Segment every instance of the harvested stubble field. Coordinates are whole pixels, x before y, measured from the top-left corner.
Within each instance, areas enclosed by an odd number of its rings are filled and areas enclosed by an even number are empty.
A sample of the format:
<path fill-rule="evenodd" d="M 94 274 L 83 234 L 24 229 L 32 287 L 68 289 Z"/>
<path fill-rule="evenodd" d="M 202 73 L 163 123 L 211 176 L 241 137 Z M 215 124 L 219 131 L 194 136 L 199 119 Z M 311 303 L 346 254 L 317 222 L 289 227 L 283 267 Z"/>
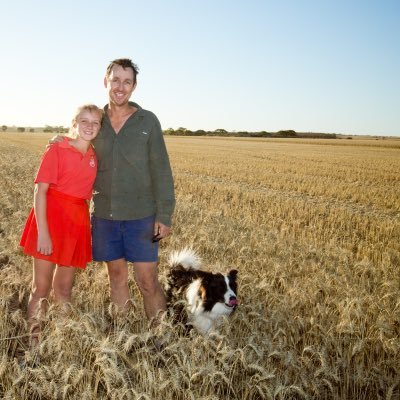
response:
<path fill-rule="evenodd" d="M 18 242 L 22 227 L 32 203 L 33 178 L 48 136 L 39 134 L 0 134 L 0 350 L 0 398 L 13 399 L 386 399 L 400 399 L 400 140 L 316 140 L 191 138 L 171 137 L 166 138 L 175 177 L 177 200 L 173 236 L 161 243 L 160 272 L 163 276 L 169 252 L 187 246 L 195 248 L 211 270 L 239 269 L 240 307 L 219 332 L 206 339 L 195 334 L 182 338 L 166 319 L 162 324 L 165 345 L 159 353 L 152 342 L 157 333 L 149 331 L 137 289 L 131 279 L 133 300 L 131 309 L 126 317 L 118 315 L 109 303 L 107 275 L 102 264 L 93 264 L 77 275 L 74 291 L 74 302 L 67 316 L 52 308 L 44 319 L 44 331 L 39 354 L 26 354 L 34 359 L 24 367 L 20 360 L 26 345 L 25 314 L 31 276 L 31 261 L 20 252 Z"/>

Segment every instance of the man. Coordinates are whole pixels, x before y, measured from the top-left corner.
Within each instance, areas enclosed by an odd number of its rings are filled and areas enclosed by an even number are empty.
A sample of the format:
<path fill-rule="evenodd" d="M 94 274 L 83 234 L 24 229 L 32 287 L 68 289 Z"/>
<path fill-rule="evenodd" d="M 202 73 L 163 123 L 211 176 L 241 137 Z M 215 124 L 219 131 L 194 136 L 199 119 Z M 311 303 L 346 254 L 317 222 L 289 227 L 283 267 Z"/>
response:
<path fill-rule="evenodd" d="M 128 262 L 134 263 L 134 276 L 143 298 L 146 315 L 151 320 L 157 317 L 158 312 L 166 310 L 165 296 L 158 279 L 157 263 L 158 255 L 158 241 L 171 233 L 171 218 L 175 204 L 173 178 L 160 124 L 155 115 L 129 100 L 136 87 L 137 66 L 128 59 L 118 59 L 111 62 L 107 69 L 104 84 L 108 92 L 108 104 L 104 107 L 105 114 L 100 132 L 93 142 L 98 160 L 98 171 L 94 187 L 92 225 L 93 257 L 94 261 L 106 261 L 108 270 L 111 301 L 121 308 L 125 308 L 129 299 L 128 276 Z"/>

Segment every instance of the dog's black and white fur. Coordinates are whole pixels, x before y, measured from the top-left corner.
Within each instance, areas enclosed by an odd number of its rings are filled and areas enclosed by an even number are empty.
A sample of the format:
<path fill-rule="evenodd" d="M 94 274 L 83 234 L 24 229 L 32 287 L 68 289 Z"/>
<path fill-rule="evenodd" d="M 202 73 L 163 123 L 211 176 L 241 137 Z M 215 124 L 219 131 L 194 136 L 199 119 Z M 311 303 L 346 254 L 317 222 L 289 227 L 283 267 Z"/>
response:
<path fill-rule="evenodd" d="M 201 270 L 201 261 L 194 251 L 187 248 L 178 252 L 173 252 L 170 256 L 169 263 L 170 269 L 167 275 L 167 284 L 166 288 L 167 304 L 168 309 L 173 311 L 175 320 L 183 323 L 188 330 L 193 327 L 202 334 L 205 335 L 214 329 L 222 319 L 221 316 L 228 316 L 234 311 L 238 304 L 237 295 L 237 270 L 231 270 L 226 276 L 219 273 L 214 273 Z"/>

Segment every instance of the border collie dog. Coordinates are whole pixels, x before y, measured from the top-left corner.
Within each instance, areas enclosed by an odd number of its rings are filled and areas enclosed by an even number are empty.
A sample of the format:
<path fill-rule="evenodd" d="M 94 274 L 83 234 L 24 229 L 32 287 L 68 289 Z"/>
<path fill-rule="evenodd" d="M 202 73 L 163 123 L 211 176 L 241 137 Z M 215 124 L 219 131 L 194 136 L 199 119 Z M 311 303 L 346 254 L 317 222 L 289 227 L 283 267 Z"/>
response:
<path fill-rule="evenodd" d="M 238 304 L 237 295 L 237 270 L 231 270 L 226 276 L 219 273 L 214 273 L 201 270 L 201 261 L 195 252 L 191 249 L 186 248 L 182 250 L 171 253 L 169 260 L 170 270 L 167 275 L 166 295 L 167 299 L 167 307 L 173 314 L 175 322 L 180 322 L 184 324 L 186 333 L 193 327 L 202 334 L 205 335 L 214 329 L 221 321 L 223 316 L 228 316 L 234 311 Z"/>

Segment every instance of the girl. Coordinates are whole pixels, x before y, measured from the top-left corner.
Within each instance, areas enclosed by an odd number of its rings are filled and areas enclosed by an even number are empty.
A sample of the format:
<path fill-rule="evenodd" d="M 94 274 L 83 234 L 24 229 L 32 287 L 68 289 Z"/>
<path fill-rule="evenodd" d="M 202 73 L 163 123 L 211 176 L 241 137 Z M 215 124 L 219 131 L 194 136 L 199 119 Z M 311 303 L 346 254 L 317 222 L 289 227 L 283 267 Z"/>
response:
<path fill-rule="evenodd" d="M 20 243 L 26 254 L 33 256 L 33 272 L 32 289 L 28 304 L 28 322 L 31 334 L 31 346 L 37 345 L 40 328 L 36 318 L 40 311 L 45 311 L 47 301 L 40 300 L 47 299 L 52 288 L 55 301 L 60 304 L 70 302 L 75 268 L 85 269 L 87 264 L 91 259 L 91 247 L 90 224 L 87 200 L 91 199 L 97 167 L 97 160 L 90 141 L 96 137 L 100 129 L 103 111 L 94 105 L 84 105 L 78 109 L 72 121 L 71 131 L 73 139 L 64 138 L 61 142 L 52 144 L 45 152 L 35 179 L 34 206 L 28 217 Z"/>

